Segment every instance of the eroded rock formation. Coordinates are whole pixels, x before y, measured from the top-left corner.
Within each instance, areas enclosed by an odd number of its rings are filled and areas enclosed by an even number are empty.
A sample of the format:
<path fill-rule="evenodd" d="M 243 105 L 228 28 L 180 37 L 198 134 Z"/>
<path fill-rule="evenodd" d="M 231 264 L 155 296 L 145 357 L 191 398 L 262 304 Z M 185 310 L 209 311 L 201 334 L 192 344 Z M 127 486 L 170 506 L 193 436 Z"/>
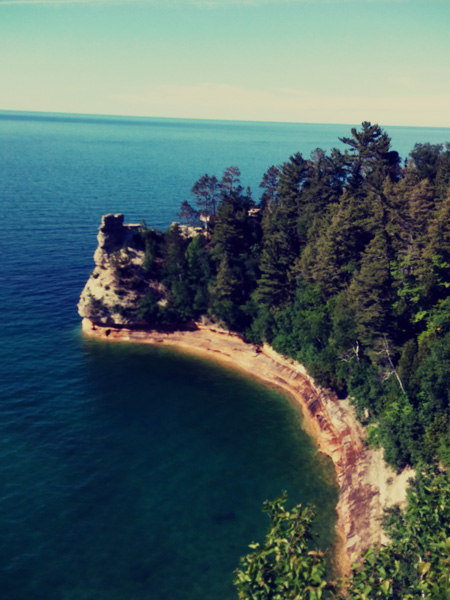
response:
<path fill-rule="evenodd" d="M 131 224 L 124 224 L 124 215 L 119 213 L 103 215 L 97 239 L 98 246 L 94 254 L 95 267 L 89 278 L 81 295 L 78 305 L 78 313 L 84 318 L 88 318 L 99 325 L 119 327 L 124 326 L 145 327 L 146 321 L 139 317 L 138 302 L 151 289 L 159 298 L 163 299 L 165 294 L 163 286 L 144 272 L 143 263 L 145 252 L 136 242 L 136 236 L 139 232 L 141 225 Z"/>

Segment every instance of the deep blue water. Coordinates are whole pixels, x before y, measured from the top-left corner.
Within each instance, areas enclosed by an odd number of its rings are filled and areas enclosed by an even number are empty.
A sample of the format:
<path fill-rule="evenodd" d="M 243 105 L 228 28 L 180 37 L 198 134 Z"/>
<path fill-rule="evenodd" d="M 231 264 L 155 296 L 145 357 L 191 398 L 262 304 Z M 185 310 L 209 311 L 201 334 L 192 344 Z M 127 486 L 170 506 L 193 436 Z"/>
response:
<path fill-rule="evenodd" d="M 0 598 L 7 600 L 212 600 L 234 598 L 232 572 L 251 541 L 263 536 L 267 523 L 260 510 L 263 501 L 287 489 L 293 502 L 313 501 L 319 507 L 321 543 L 328 544 L 333 529 L 336 494 L 329 462 L 319 455 L 301 429 L 299 414 L 282 395 L 219 366 L 166 349 L 100 343 L 83 339 L 75 304 L 92 267 L 100 215 L 109 212 L 124 212 L 127 220 L 164 228 L 172 221 L 195 181 L 204 173 L 220 175 L 227 166 L 239 165 L 243 184 L 251 186 L 256 198 L 263 171 L 300 150 L 306 157 L 317 146 L 327 149 L 339 145 L 337 137 L 349 134 L 349 126 L 277 124 L 50 115 L 0 112 L 0 303 L 2 318 L 0 342 Z M 450 140 L 450 130 L 411 128 L 387 128 L 396 148 L 404 158 L 416 142 L 442 142 Z"/>

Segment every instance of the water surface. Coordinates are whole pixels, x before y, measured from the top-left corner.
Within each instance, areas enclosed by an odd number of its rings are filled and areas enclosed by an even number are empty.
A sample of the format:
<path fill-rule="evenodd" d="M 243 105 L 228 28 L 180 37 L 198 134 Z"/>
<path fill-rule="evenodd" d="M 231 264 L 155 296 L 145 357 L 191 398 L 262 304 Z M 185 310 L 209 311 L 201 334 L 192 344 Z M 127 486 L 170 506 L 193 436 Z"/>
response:
<path fill-rule="evenodd" d="M 189 198 L 192 185 L 204 173 L 220 175 L 230 165 L 240 166 L 243 184 L 251 186 L 256 200 L 263 171 L 300 150 L 306 157 L 318 146 L 327 149 L 339 144 L 337 137 L 349 135 L 349 126 L 140 119 L 0 112 L 0 304 L 2 311 L 0 351 L 0 598 L 7 600 L 210 600 L 236 598 L 231 581 L 240 556 L 246 553 L 248 543 L 263 536 L 268 518 L 260 512 L 263 501 L 287 489 L 292 502 L 313 502 L 318 506 L 320 543 L 326 546 L 333 532 L 337 494 L 329 461 L 320 456 L 300 428 L 298 412 L 282 394 L 222 367 L 163 348 L 99 342 L 82 338 L 76 302 L 93 265 L 92 259 L 101 214 L 124 211 L 127 221 L 139 222 L 143 217 L 150 226 L 165 227 L 174 219 L 182 201 Z M 449 130 L 389 128 L 396 149 L 405 157 L 416 141 L 444 142 L 450 139 Z"/>

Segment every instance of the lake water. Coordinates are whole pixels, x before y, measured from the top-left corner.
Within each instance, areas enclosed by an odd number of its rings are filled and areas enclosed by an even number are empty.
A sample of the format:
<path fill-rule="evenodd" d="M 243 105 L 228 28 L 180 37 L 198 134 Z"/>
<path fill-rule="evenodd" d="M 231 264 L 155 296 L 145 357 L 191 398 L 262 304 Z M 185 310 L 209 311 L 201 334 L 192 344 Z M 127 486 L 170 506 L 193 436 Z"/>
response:
<path fill-rule="evenodd" d="M 76 302 L 92 267 L 100 216 L 109 212 L 123 212 L 130 223 L 145 220 L 149 226 L 166 227 L 174 219 L 182 201 L 189 198 L 191 185 L 204 173 L 220 175 L 227 166 L 238 165 L 244 186 L 250 185 L 257 200 L 263 171 L 300 150 L 306 157 L 318 146 L 326 150 L 339 145 L 338 137 L 349 135 L 350 126 L 277 124 L 74 116 L 0 112 L 0 306 L 3 314 L 0 342 L 0 599 L 9 600 L 225 600 L 237 597 L 232 586 L 233 572 L 251 540 L 262 539 L 268 523 L 261 511 L 262 502 L 287 490 L 292 502 L 315 502 L 320 517 L 317 532 L 323 547 L 331 541 L 337 495 L 330 462 L 319 455 L 300 427 L 300 416 L 283 395 L 222 367 L 168 349 L 96 342 L 82 338 Z M 416 142 L 444 142 L 450 140 L 449 129 L 387 128 L 396 148 L 404 158 Z"/>

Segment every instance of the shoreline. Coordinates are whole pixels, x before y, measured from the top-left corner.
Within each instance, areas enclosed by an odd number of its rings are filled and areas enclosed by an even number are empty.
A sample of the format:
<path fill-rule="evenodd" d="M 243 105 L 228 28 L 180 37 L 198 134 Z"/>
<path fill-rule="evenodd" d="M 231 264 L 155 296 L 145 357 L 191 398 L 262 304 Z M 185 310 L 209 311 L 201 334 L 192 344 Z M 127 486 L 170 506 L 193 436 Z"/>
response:
<path fill-rule="evenodd" d="M 398 474 L 384 462 L 382 449 L 369 449 L 364 446 L 365 428 L 357 421 L 354 409 L 347 400 L 339 400 L 334 394 L 316 385 L 303 366 L 293 360 L 284 358 L 267 345 L 260 347 L 244 342 L 240 336 L 213 326 L 208 326 L 197 323 L 195 330 L 170 332 L 144 331 L 98 326 L 85 317 L 82 322 L 82 330 L 85 335 L 101 340 L 173 346 L 204 357 L 217 360 L 288 393 L 302 411 L 304 429 L 314 440 L 320 452 L 330 457 L 334 466 L 339 490 L 337 531 L 339 538 L 336 560 L 338 567 L 343 574 L 348 573 L 352 563 L 358 560 L 365 548 L 387 542 L 380 523 L 384 509 L 397 504 L 405 504 L 407 483 L 414 472 L 409 468 Z"/>

